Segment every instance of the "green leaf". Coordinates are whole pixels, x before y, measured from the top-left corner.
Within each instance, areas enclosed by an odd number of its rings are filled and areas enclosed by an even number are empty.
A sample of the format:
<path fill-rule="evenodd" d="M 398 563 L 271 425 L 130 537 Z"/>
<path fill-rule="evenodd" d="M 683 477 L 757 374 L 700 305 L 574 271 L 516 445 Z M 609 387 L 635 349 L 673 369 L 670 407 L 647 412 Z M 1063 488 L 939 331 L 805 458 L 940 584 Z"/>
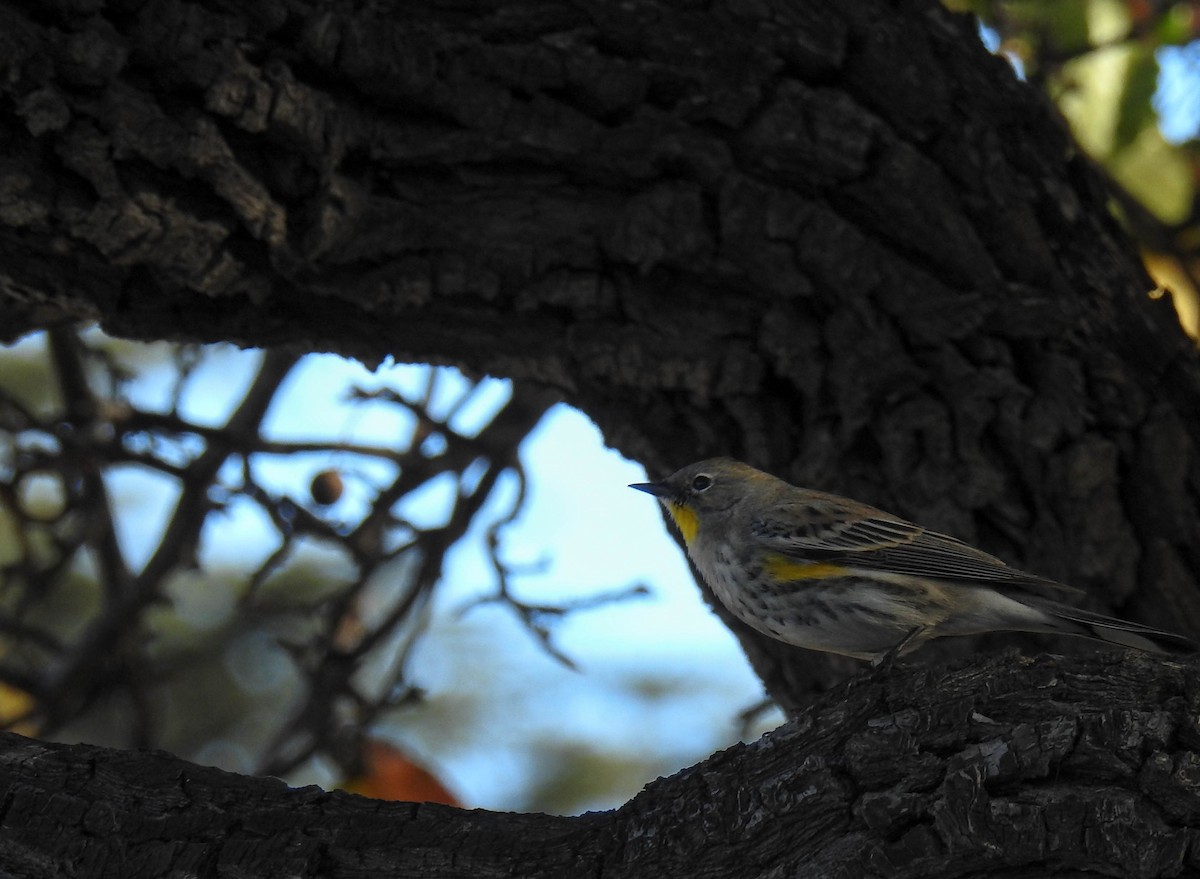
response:
<path fill-rule="evenodd" d="M 1072 53 L 1086 48 L 1090 45 L 1089 6 L 1095 0 L 1063 0 L 1053 3 L 1047 3 L 1042 0 L 1014 0 L 1003 5 L 1006 22 L 1004 29 L 1006 33 L 1024 32 L 1040 38 L 1054 51 Z"/>
<path fill-rule="evenodd" d="M 986 21 L 988 20 L 989 5 L 987 0 L 943 0 L 943 5 L 950 10 L 954 12 L 965 13 L 971 13 Z"/>
<path fill-rule="evenodd" d="M 1157 126 L 1157 118 L 1152 101 L 1158 82 L 1159 66 L 1154 52 L 1147 46 L 1132 47 L 1128 62 L 1124 82 L 1117 108 L 1112 150 L 1116 152 L 1130 146 L 1140 135 L 1145 128 Z"/>
<path fill-rule="evenodd" d="M 1114 156 L 1107 164 L 1114 177 L 1136 198 L 1162 221 L 1169 224 L 1179 223 L 1189 216 L 1195 192 L 1195 184 L 1189 163 L 1179 148 L 1168 144 L 1155 126 L 1143 129 L 1134 142 Z"/>
<path fill-rule="evenodd" d="M 1193 12 L 1189 3 L 1177 3 L 1158 18 L 1155 26 L 1154 35 L 1160 45 L 1185 45 L 1193 40 Z"/>
<path fill-rule="evenodd" d="M 1053 96 L 1070 124 L 1077 141 L 1092 157 L 1103 160 L 1114 153 L 1120 105 L 1125 89 L 1133 48 L 1125 45 L 1100 49 L 1074 59 L 1063 66 L 1061 76 L 1056 80 L 1057 93 Z"/>
<path fill-rule="evenodd" d="M 1128 36 L 1131 26 L 1131 21 L 1127 4 L 1122 0 L 1089 0 L 1086 12 L 1088 41 L 1089 45 L 1100 46 L 1122 40 Z"/>

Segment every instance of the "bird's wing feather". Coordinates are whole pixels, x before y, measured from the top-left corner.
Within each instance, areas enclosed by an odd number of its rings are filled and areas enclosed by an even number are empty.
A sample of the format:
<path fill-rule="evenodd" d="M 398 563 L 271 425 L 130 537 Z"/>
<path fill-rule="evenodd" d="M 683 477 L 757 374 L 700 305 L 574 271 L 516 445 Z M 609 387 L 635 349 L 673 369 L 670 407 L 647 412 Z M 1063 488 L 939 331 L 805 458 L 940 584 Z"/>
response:
<path fill-rule="evenodd" d="M 821 496 L 815 500 L 787 503 L 755 518 L 750 529 L 757 542 L 763 548 L 797 560 L 840 564 L 859 569 L 884 571 L 936 579 L 1011 586 L 1049 596 L 1060 597 L 1082 593 L 1078 589 L 1010 567 L 1001 560 L 952 537 L 934 532 L 865 505 L 840 503 L 836 498 Z"/>
<path fill-rule="evenodd" d="M 1140 623 L 1118 619 L 1075 607 L 1038 598 L 1028 598 L 1025 602 L 1060 619 L 1081 625 L 1086 636 L 1109 642 L 1153 652 L 1192 654 L 1200 650 L 1200 644 L 1191 638 Z"/>

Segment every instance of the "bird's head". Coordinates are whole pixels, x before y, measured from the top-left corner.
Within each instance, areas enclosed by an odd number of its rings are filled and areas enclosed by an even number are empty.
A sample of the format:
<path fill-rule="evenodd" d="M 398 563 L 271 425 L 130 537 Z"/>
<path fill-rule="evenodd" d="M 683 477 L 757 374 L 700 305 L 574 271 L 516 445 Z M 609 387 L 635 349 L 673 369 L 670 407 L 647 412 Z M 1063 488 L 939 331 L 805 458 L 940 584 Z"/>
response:
<path fill-rule="evenodd" d="M 639 483 L 629 486 L 656 496 L 667 509 L 689 547 L 704 523 L 731 510 L 747 496 L 761 479 L 772 479 L 766 474 L 736 460 L 725 458 L 713 458 L 686 466 L 659 482 Z"/>

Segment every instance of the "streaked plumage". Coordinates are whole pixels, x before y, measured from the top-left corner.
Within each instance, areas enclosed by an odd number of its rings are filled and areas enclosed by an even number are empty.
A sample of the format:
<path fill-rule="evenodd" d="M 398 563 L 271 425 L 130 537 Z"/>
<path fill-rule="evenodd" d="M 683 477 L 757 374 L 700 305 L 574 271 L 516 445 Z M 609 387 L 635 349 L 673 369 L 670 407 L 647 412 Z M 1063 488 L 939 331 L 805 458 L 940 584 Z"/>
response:
<path fill-rule="evenodd" d="M 1138 649 L 1162 652 L 1195 652 L 1197 643 L 1183 636 L 1089 612 L 1062 602 L 1081 596 L 1080 590 L 1017 569 L 963 542 L 850 499 L 796 487 L 732 459 L 712 459 L 687 466 L 661 482 L 632 485 L 660 498 L 679 527 L 691 559 L 719 600 L 744 622 L 771 636 L 794 645 L 866 659 L 877 659 L 898 647 L 906 653 L 933 637 L 1000 631 L 1057 632 L 1083 636 Z"/>

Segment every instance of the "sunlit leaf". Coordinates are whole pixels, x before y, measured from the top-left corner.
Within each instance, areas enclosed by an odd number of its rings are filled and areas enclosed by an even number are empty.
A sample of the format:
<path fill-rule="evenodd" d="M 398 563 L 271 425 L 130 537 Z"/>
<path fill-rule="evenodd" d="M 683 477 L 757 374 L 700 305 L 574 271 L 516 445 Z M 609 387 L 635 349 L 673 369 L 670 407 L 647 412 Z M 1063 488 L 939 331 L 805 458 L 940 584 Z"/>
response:
<path fill-rule="evenodd" d="M 1111 159 L 1109 166 L 1114 177 L 1149 210 L 1165 223 L 1179 223 L 1189 216 L 1194 196 L 1195 183 L 1189 164 L 1179 150 L 1166 142 L 1157 128 L 1151 127 L 1143 130 L 1134 143 Z"/>
<path fill-rule="evenodd" d="M 0 682 L 0 728 L 17 732 L 26 735 L 34 735 L 35 731 L 31 725 L 19 722 L 36 706 L 36 701 L 32 695 L 22 689 Z"/>
<path fill-rule="evenodd" d="M 14 346 L 0 349 L 0 364 L 4 377 L 4 392 L 38 415 L 49 416 L 62 411 L 62 401 L 58 382 L 45 353 L 45 345 L 41 336 L 31 336 L 22 340 Z"/>
<path fill-rule="evenodd" d="M 1090 45 L 1099 46 L 1121 40 L 1129 34 L 1131 20 L 1129 8 L 1125 0 L 1088 0 L 1086 5 L 1087 31 Z M 1059 4 L 1046 4 L 1048 9 L 1057 9 Z"/>
<path fill-rule="evenodd" d="M 1192 277 L 1176 259 L 1170 255 L 1143 250 L 1143 257 L 1147 270 L 1159 287 L 1153 295 L 1162 295 L 1163 290 L 1170 293 L 1183 330 L 1193 338 L 1200 337 L 1200 292 L 1193 283 Z M 1200 272 L 1200 261 L 1191 267 L 1193 273 Z"/>
<path fill-rule="evenodd" d="M 1055 97 L 1061 110 L 1070 124 L 1075 138 L 1086 151 L 1095 158 L 1103 160 L 1113 153 L 1120 106 L 1134 49 L 1128 46 L 1114 46 L 1087 54 L 1064 64 Z"/>

